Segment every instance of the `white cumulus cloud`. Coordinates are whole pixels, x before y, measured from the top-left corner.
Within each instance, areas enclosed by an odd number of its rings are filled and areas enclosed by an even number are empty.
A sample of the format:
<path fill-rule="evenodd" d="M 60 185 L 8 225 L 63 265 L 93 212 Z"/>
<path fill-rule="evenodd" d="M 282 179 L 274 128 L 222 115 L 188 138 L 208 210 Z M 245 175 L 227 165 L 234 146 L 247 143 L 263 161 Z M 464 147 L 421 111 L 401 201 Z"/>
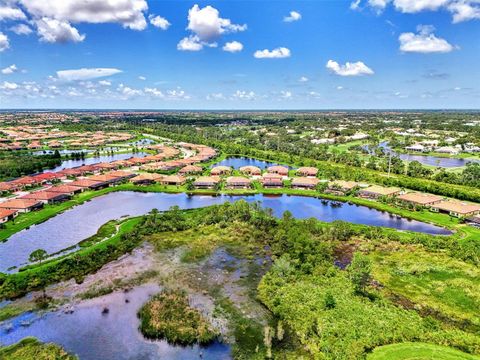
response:
<path fill-rule="evenodd" d="M 343 66 L 337 62 L 333 60 L 329 60 L 326 65 L 327 69 L 340 76 L 354 76 L 369 75 L 373 75 L 374 71 L 361 61 L 355 62 L 346 62 Z"/>
<path fill-rule="evenodd" d="M 26 15 L 18 8 L 16 8 L 8 6 L 1 6 L 0 4 L 0 21 L 5 20 L 24 20 L 26 19 Z"/>
<path fill-rule="evenodd" d="M 28 35 L 32 33 L 33 31 L 28 25 L 21 23 L 11 27 L 9 30 L 13 32 L 18 35 Z"/>
<path fill-rule="evenodd" d="M 309 80 L 306 76 L 302 76 L 297 80 L 300 82 L 308 82 Z"/>
<path fill-rule="evenodd" d="M 147 25 L 144 13 L 149 8 L 145 0 L 65 0 L 19 0 L 25 9 L 35 18 L 47 17 L 74 23 L 118 23 L 127 28 L 135 30 L 141 30 L 145 29 Z"/>
<path fill-rule="evenodd" d="M 163 30 L 167 30 L 170 26 L 171 25 L 169 21 L 166 19 L 160 16 L 156 16 L 152 14 L 153 15 L 149 15 L 149 22 L 154 26 Z"/>
<path fill-rule="evenodd" d="M 202 42 L 210 42 L 218 38 L 223 34 L 244 31 L 247 29 L 247 24 L 240 25 L 232 23 L 230 19 L 221 18 L 218 10 L 211 6 L 206 6 L 202 9 L 196 4 L 188 11 L 188 24 L 187 29 L 193 32 L 196 37 Z"/>
<path fill-rule="evenodd" d="M 417 27 L 418 34 L 410 32 L 400 34 L 399 39 L 400 45 L 400 49 L 402 52 L 423 53 L 446 53 L 451 51 L 455 48 L 444 39 L 436 37 L 433 33 L 435 27 L 429 26 L 425 26 L 421 25 Z"/>
<path fill-rule="evenodd" d="M 18 69 L 16 65 L 14 64 L 11 65 L 2 69 L 1 72 L 3 74 L 8 75 L 18 71 Z"/>
<path fill-rule="evenodd" d="M 0 33 L 0 52 L 2 52 L 10 47 L 9 39 L 8 36 L 1 32 Z"/>
<path fill-rule="evenodd" d="M 80 68 L 82 69 L 62 70 L 56 72 L 58 79 L 66 81 L 70 81 L 85 80 L 104 77 L 114 75 L 122 72 L 123 71 L 115 68 Z"/>
<path fill-rule="evenodd" d="M 291 56 L 291 53 L 289 49 L 285 47 L 280 47 L 272 50 L 265 49 L 261 50 L 257 50 L 254 54 L 254 57 L 259 59 L 268 58 L 287 58 Z"/>
<path fill-rule="evenodd" d="M 232 99 L 249 100 L 254 100 L 256 96 L 255 92 L 251 91 L 244 91 L 238 90 L 232 95 Z"/>
<path fill-rule="evenodd" d="M 10 82 L 4 81 L 2 85 L 0 85 L 0 89 L 5 90 L 14 90 L 18 88 L 19 87 L 17 83 Z"/>
<path fill-rule="evenodd" d="M 233 42 L 228 42 L 224 45 L 222 49 L 225 51 L 233 53 L 242 51 L 243 49 L 243 44 L 237 41 L 231 41 Z"/>
<path fill-rule="evenodd" d="M 299 12 L 295 11 L 290 11 L 289 15 L 284 17 L 283 20 L 285 22 L 294 22 L 300 20 L 301 20 L 302 16 Z"/>
<path fill-rule="evenodd" d="M 77 42 L 82 42 L 85 38 L 85 34 L 80 34 L 77 29 L 70 25 L 70 23 L 66 21 L 62 21 L 55 19 L 45 17 L 35 21 L 37 28 L 38 34 L 42 42 L 54 43 Z"/>
<path fill-rule="evenodd" d="M 203 44 L 198 37 L 199 36 L 191 35 L 180 40 L 178 44 L 177 45 L 177 49 L 181 51 L 199 51 L 203 49 Z"/>

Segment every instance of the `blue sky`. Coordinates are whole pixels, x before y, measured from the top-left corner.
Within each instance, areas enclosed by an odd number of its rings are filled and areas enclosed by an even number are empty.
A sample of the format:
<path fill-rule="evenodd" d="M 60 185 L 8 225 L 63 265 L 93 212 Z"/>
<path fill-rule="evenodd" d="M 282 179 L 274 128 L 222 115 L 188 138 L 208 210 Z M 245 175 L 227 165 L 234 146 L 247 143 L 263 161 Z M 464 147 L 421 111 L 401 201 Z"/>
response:
<path fill-rule="evenodd" d="M 213 109 L 448 108 L 480 108 L 480 3 L 476 0 L 406 0 L 314 1 L 169 1 L 123 0 L 111 1 L 109 5 L 100 0 L 88 0 L 81 6 L 73 0 L 0 0 L 0 108 L 90 108 Z"/>

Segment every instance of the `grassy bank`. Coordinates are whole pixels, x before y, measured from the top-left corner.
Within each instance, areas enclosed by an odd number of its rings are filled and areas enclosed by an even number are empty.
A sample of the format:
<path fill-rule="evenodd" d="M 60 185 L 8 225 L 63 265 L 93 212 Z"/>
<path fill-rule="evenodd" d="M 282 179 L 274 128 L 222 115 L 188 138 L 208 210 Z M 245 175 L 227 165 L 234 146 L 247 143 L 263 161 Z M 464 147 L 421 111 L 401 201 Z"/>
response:
<path fill-rule="evenodd" d="M 447 347 L 424 343 L 401 343 L 399 344 L 395 344 L 383 346 L 375 349 L 372 353 L 367 356 L 367 360 L 433 360 L 431 359 L 440 360 L 478 360 L 480 357 L 475 356 Z"/>
<path fill-rule="evenodd" d="M 78 360 L 78 357 L 69 354 L 58 345 L 51 343 L 44 344 L 40 342 L 35 338 L 30 337 L 22 340 L 16 344 L 0 348 L 0 358 L 4 360 Z"/>

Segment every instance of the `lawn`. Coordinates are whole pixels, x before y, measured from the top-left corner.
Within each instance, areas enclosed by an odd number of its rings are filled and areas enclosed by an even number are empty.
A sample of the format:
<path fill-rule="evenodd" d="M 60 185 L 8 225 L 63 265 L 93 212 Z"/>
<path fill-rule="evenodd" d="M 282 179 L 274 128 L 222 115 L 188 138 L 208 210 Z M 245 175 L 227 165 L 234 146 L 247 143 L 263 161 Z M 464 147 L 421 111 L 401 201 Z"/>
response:
<path fill-rule="evenodd" d="M 400 295 L 415 303 L 417 308 L 433 310 L 458 321 L 472 324 L 478 328 L 480 324 L 480 319 L 477 314 L 480 307 L 480 269 L 475 266 L 452 258 L 440 252 L 434 253 L 425 251 L 421 246 L 415 245 L 396 247 L 386 245 L 371 254 L 373 260 L 373 277 L 385 287 L 384 291 Z"/>
<path fill-rule="evenodd" d="M 479 357 L 464 353 L 458 350 L 447 347 L 424 343 L 402 343 L 389 345 L 376 348 L 372 353 L 367 356 L 367 360 L 471 360 L 480 359 Z"/>

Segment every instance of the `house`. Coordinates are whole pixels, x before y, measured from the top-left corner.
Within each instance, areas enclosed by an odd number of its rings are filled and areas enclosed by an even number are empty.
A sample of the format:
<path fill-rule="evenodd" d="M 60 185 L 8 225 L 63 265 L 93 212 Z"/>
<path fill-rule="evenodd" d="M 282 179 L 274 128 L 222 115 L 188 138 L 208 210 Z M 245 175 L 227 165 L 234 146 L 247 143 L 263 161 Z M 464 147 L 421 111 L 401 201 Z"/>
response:
<path fill-rule="evenodd" d="M 196 179 L 193 184 L 196 188 L 201 189 L 211 189 L 215 188 L 216 185 L 220 183 L 221 179 L 217 176 L 204 176 Z"/>
<path fill-rule="evenodd" d="M 297 177 L 299 178 L 294 178 L 291 183 L 292 187 L 292 188 L 301 189 L 314 189 L 319 182 L 320 180 L 316 178 L 306 177 Z"/>
<path fill-rule="evenodd" d="M 168 176 L 163 176 L 162 179 L 159 180 L 159 184 L 160 183 L 164 185 L 174 185 L 178 186 L 182 185 L 186 182 L 186 178 L 182 176 L 178 175 L 172 175 Z"/>
<path fill-rule="evenodd" d="M 435 204 L 431 206 L 431 211 L 438 212 L 447 213 L 452 216 L 457 217 L 461 217 L 472 216 L 480 213 L 480 205 L 471 203 L 462 202 L 454 200 L 446 200 Z"/>
<path fill-rule="evenodd" d="M 353 181 L 335 180 L 336 181 L 329 182 L 325 191 L 325 193 L 327 193 L 342 196 L 346 195 L 346 194 L 355 189 L 359 185 L 358 183 Z"/>
<path fill-rule="evenodd" d="M 31 199 L 11 199 L 13 200 L 8 200 L 2 203 L 0 203 L 0 209 L 15 210 L 21 213 L 24 213 L 39 209 L 43 207 L 43 203 L 39 201 Z"/>
<path fill-rule="evenodd" d="M 40 191 L 36 191 L 38 192 L 33 192 L 20 197 L 19 199 L 30 199 L 42 202 L 44 204 L 52 204 L 64 201 L 69 199 L 71 195 L 64 193 L 54 192 Z"/>
<path fill-rule="evenodd" d="M 211 173 L 212 176 L 227 175 L 231 173 L 232 169 L 231 167 L 225 166 L 217 166 L 212 168 Z"/>
<path fill-rule="evenodd" d="M 251 187 L 251 185 L 252 181 L 250 179 L 242 177 L 228 177 L 226 180 L 226 184 L 227 188 L 234 189 L 247 189 Z"/>
<path fill-rule="evenodd" d="M 203 168 L 199 166 L 191 165 L 187 165 L 180 169 L 178 173 L 182 175 L 197 174 L 201 173 L 203 170 Z"/>
<path fill-rule="evenodd" d="M 121 181 L 126 180 L 132 178 L 136 176 L 136 174 L 128 171 L 116 170 L 118 171 L 111 171 L 105 174 L 105 175 L 118 178 Z"/>
<path fill-rule="evenodd" d="M 54 181 L 55 180 L 60 179 L 64 176 L 61 174 L 59 176 L 59 174 L 51 172 L 46 172 L 44 173 L 43 173 L 32 176 L 38 183 L 43 184 Z"/>
<path fill-rule="evenodd" d="M 104 174 L 102 175 L 96 175 L 88 177 L 89 181 L 90 180 L 101 182 L 105 184 L 106 186 L 113 185 L 122 181 L 122 178 L 116 176 Z"/>
<path fill-rule="evenodd" d="M 244 166 L 239 168 L 239 171 L 246 175 L 255 176 L 261 175 L 261 171 L 262 172 L 260 168 L 255 166 Z"/>
<path fill-rule="evenodd" d="M 85 173 L 84 171 L 78 168 L 73 168 L 69 169 L 65 169 L 58 172 L 56 173 L 62 176 L 69 177 L 76 177 L 84 175 Z"/>
<path fill-rule="evenodd" d="M 10 183 L 16 185 L 17 185 L 21 188 L 25 188 L 39 184 L 39 182 L 32 177 L 30 176 L 25 176 L 11 181 Z"/>
<path fill-rule="evenodd" d="M 444 197 L 435 195 L 423 193 L 412 192 L 404 194 L 398 196 L 397 199 L 402 202 L 417 206 L 430 206 L 440 202 L 444 199 L 442 198 Z"/>
<path fill-rule="evenodd" d="M 384 187 L 376 185 L 374 185 L 360 190 L 358 193 L 359 196 L 363 198 L 377 199 L 381 197 L 391 197 L 400 194 L 401 190 L 401 189 L 393 187 Z"/>
<path fill-rule="evenodd" d="M 76 187 L 80 187 L 83 191 L 90 189 L 91 190 L 95 190 L 106 187 L 109 185 L 105 183 L 100 181 L 96 181 L 91 179 L 79 179 L 68 184 Z"/>
<path fill-rule="evenodd" d="M 20 185 L 9 182 L 0 182 L 0 193 L 3 192 L 14 192 L 19 190 L 23 187 Z"/>
<path fill-rule="evenodd" d="M 316 176 L 318 173 L 318 169 L 314 167 L 300 167 L 296 172 L 297 176 L 304 177 L 316 177 Z"/>
<path fill-rule="evenodd" d="M 45 191 L 49 192 L 60 193 L 69 194 L 67 195 L 72 196 L 81 192 L 82 188 L 80 187 L 61 184 L 63 185 L 54 186 L 47 189 Z"/>
<path fill-rule="evenodd" d="M 160 181 L 164 176 L 159 174 L 153 173 L 142 173 L 130 179 L 130 182 L 137 185 L 146 185 L 153 184 L 156 182 Z"/>
<path fill-rule="evenodd" d="M 459 152 L 459 150 L 454 147 L 445 146 L 443 147 L 442 147 L 435 149 L 435 152 L 439 153 L 443 153 L 451 155 L 457 155 Z"/>
<path fill-rule="evenodd" d="M 0 209 L 0 223 L 4 223 L 15 218 L 18 214 L 18 212 L 17 210 L 7 209 Z"/>
<path fill-rule="evenodd" d="M 424 152 L 426 150 L 425 146 L 424 146 L 420 144 L 415 144 L 413 145 L 407 146 L 406 145 L 405 150 L 409 151 L 418 152 Z"/>
<path fill-rule="evenodd" d="M 283 176 L 287 176 L 288 174 L 288 168 L 283 166 L 272 166 L 267 168 L 267 172 L 271 174 L 277 174 Z"/>
<path fill-rule="evenodd" d="M 270 174 L 266 173 L 268 174 L 264 174 L 262 179 L 261 182 L 264 188 L 279 188 L 283 187 L 283 183 L 282 176 L 277 174 Z"/>

